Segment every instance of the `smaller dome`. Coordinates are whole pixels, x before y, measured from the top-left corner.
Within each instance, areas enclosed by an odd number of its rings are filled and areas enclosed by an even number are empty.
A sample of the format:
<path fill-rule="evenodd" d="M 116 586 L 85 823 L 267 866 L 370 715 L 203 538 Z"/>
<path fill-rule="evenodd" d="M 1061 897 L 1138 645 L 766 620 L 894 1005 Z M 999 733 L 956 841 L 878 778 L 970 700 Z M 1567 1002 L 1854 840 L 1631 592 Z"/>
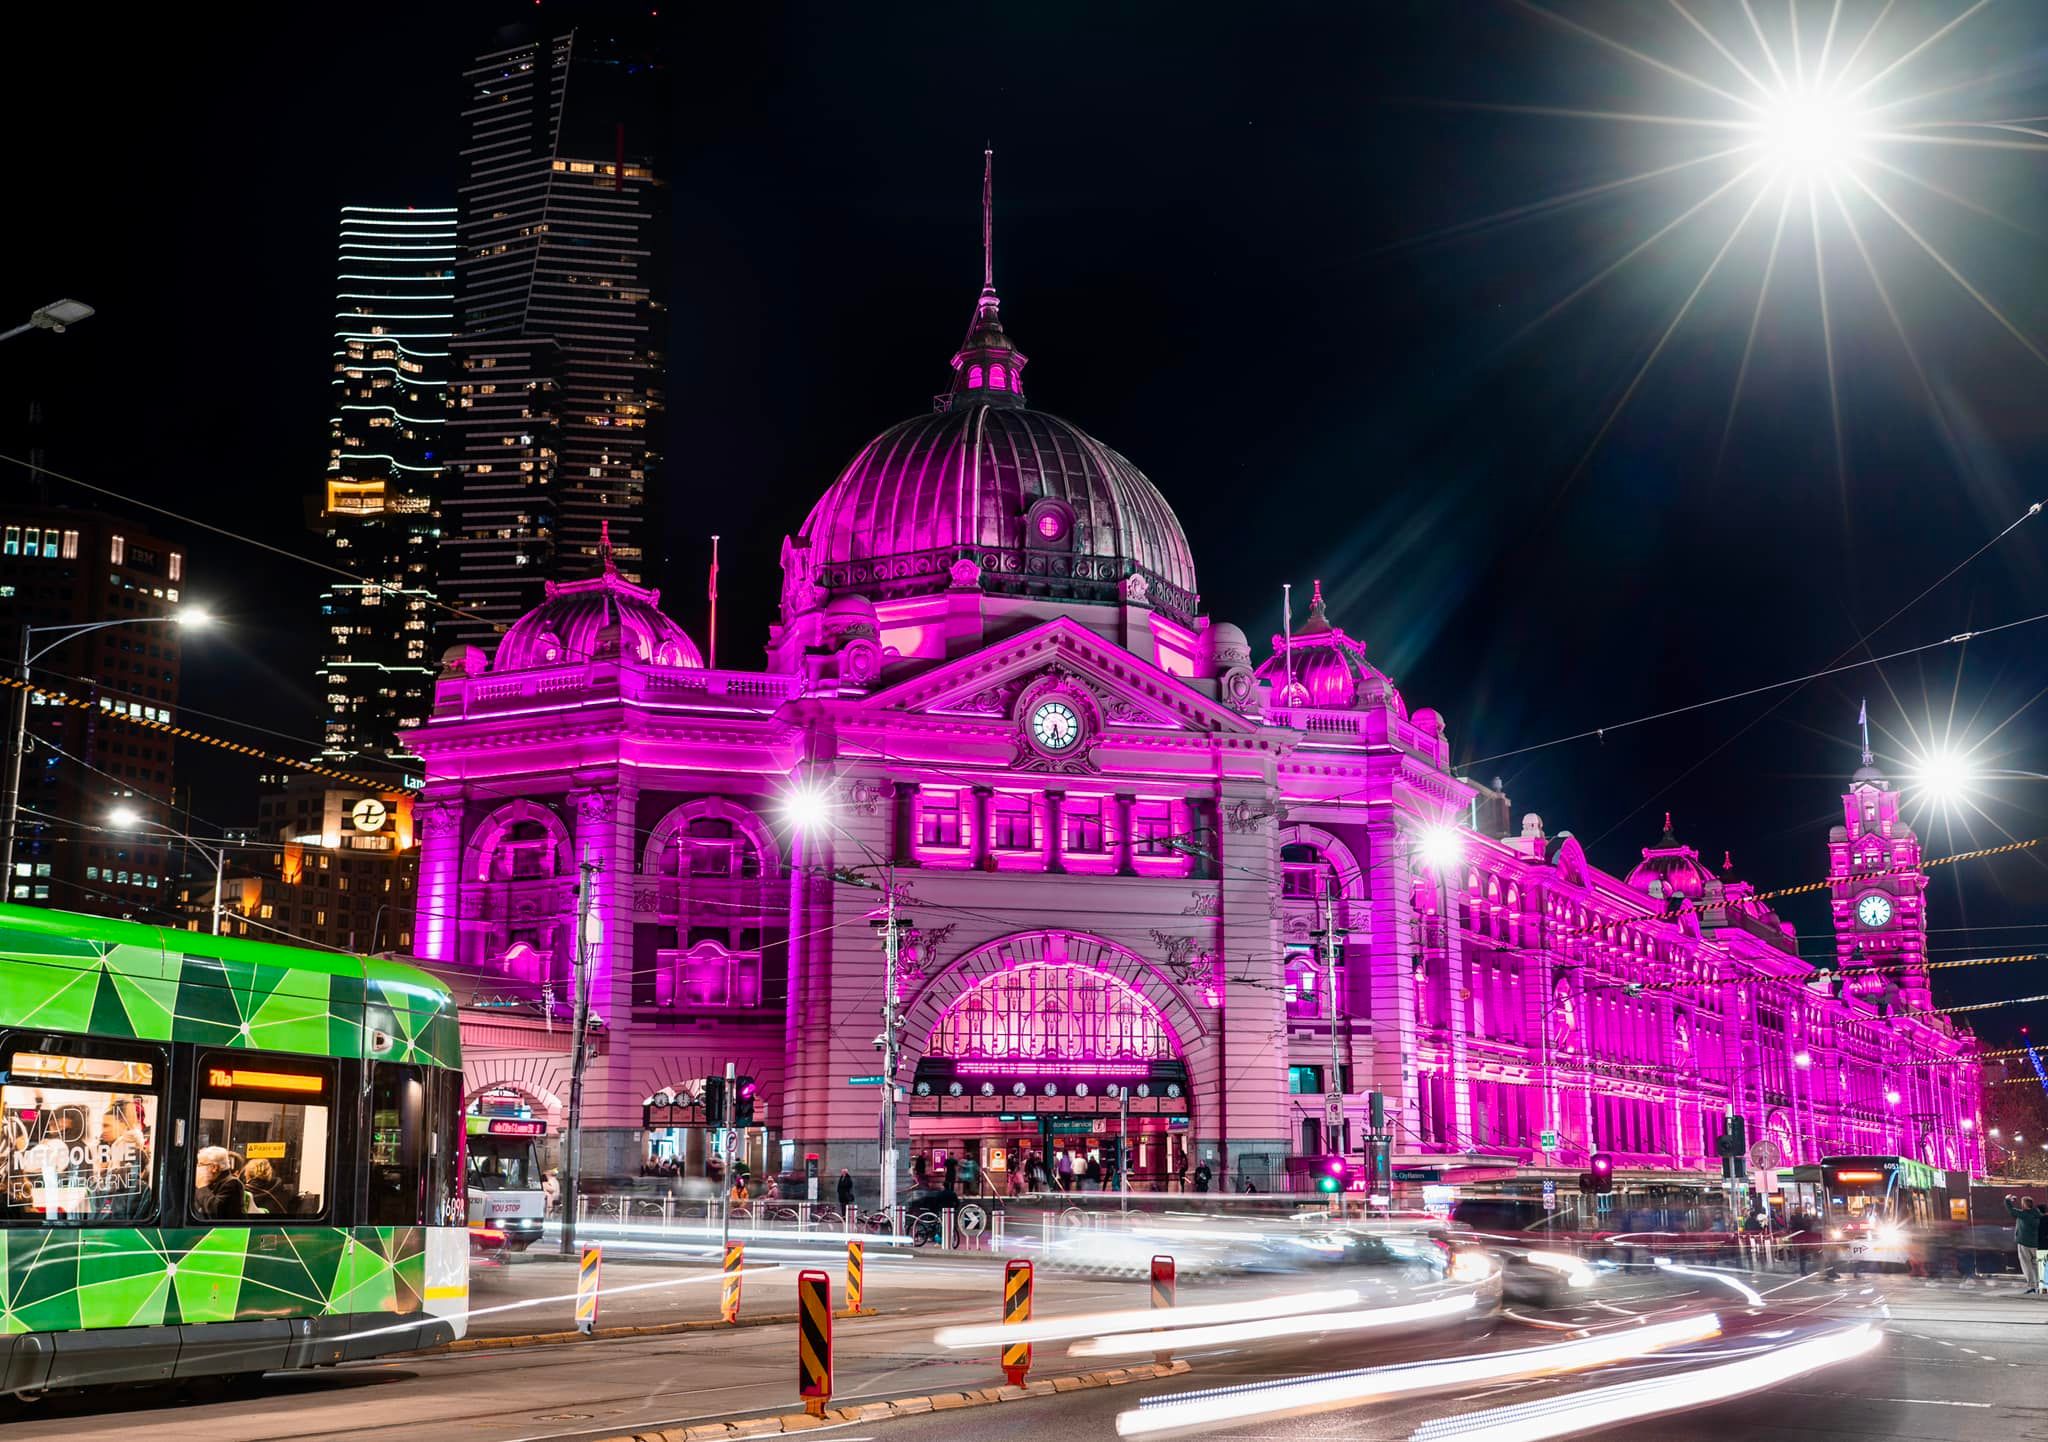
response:
<path fill-rule="evenodd" d="M 1319 580 L 1315 582 L 1308 620 L 1290 636 L 1273 636 L 1273 655 L 1256 670 L 1259 678 L 1272 684 L 1275 704 L 1283 707 L 1300 706 L 1342 710 L 1395 695 L 1387 677 L 1368 662 L 1364 643 L 1349 637 L 1327 619 Z"/>
<path fill-rule="evenodd" d="M 658 609 L 659 592 L 627 582 L 616 573 L 607 541 L 602 550 L 603 568 L 599 576 L 572 582 L 547 582 L 545 601 L 512 624 L 498 645 L 490 669 L 505 672 L 615 658 L 658 667 L 702 669 L 703 657 L 682 627 Z"/>
<path fill-rule="evenodd" d="M 1658 899 L 1668 901 L 1674 897 L 1696 903 L 1705 895 L 1707 885 L 1715 879 L 1710 869 L 1700 859 L 1696 850 L 1679 842 L 1673 833 L 1670 813 L 1666 813 L 1664 832 L 1657 846 L 1642 849 L 1642 861 L 1627 875 L 1626 884 Z"/>

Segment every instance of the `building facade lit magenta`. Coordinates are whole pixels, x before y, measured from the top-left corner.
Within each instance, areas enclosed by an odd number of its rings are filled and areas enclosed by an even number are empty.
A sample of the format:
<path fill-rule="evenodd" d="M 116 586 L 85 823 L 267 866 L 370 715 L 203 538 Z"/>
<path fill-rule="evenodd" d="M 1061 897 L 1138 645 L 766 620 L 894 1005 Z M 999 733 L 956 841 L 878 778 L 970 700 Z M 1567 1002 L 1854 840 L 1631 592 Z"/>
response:
<path fill-rule="evenodd" d="M 912 1151 L 976 1157 L 999 1174 L 1026 1152 L 1109 1150 L 1125 1097 L 1140 1182 L 1210 1167 L 1274 1186 L 1290 1158 L 1363 1143 L 1369 1092 L 1384 1093 L 1397 1163 L 1473 1178 L 1531 1166 L 1583 1167 L 1596 1149 L 1626 1168 L 1718 1173 L 1714 1140 L 1731 1110 L 1786 1163 L 1876 1153 L 1978 1167 L 1975 1041 L 1925 1007 L 1923 873 L 1896 793 L 1865 757 L 1826 854 L 1846 986 L 1817 978 L 1763 898 L 1667 832 L 1625 876 L 1598 870 L 1577 841 L 1453 772 L 1444 716 L 1405 697 L 1314 599 L 1303 625 L 1257 660 L 1242 630 L 1202 613 L 1194 557 L 1165 495 L 1129 460 L 1068 421 L 1030 408 L 993 284 L 986 283 L 936 409 L 886 430 L 854 458 L 783 546 L 781 611 L 761 670 L 712 670 L 651 592 L 616 571 L 557 585 L 495 647 L 450 649 L 419 747 L 427 762 L 416 952 L 468 997 L 463 1036 L 471 1086 L 562 1121 L 579 867 L 595 867 L 588 931 L 597 1037 L 587 1099 L 593 1170 L 633 1170 L 649 1144 L 643 1102 L 735 1067 L 758 1082 L 770 1166 L 813 1154 L 872 1183 L 878 1152 L 878 1062 L 884 961 L 872 915 L 886 886 L 911 924 L 897 983 L 904 1021 L 898 1131 Z M 1328 1086 L 1342 1087 L 1343 1139 L 1324 1129 Z"/>

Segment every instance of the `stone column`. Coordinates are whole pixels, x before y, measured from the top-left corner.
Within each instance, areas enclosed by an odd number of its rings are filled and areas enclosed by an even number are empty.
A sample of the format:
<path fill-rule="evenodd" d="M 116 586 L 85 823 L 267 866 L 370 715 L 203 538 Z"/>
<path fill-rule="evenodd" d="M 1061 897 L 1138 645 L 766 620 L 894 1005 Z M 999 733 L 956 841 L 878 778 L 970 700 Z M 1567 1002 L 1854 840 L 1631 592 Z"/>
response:
<path fill-rule="evenodd" d="M 421 839 L 415 910 L 414 954 L 422 960 L 450 963 L 458 961 L 458 916 L 462 888 L 460 872 L 463 843 L 462 825 L 464 806 L 461 794 L 447 794 L 438 789 L 433 799 L 414 803 L 413 818 Z"/>
<path fill-rule="evenodd" d="M 579 868 L 587 861 L 598 866 L 590 909 L 599 933 L 590 947 L 590 1011 L 593 1019 L 603 1021 L 601 1046 L 585 1075 L 584 1097 L 585 1167 L 630 1172 L 639 1162 L 634 1134 L 640 1125 L 642 1097 L 633 1086 L 631 1045 L 635 936 L 633 898 L 638 866 L 636 826 L 637 786 L 588 786 L 571 792 L 569 798 L 576 825 L 572 864 Z M 577 942 L 576 917 L 573 911 L 566 928 L 572 948 Z"/>
<path fill-rule="evenodd" d="M 975 840 L 973 851 L 974 865 L 987 867 L 994 854 L 991 834 L 993 789 L 986 786 L 973 786 Z"/>
<path fill-rule="evenodd" d="M 1043 852 L 1047 871 L 1055 874 L 1064 872 L 1064 839 L 1062 827 L 1062 810 L 1065 792 L 1058 790 L 1048 790 L 1045 794 L 1045 841 Z"/>
<path fill-rule="evenodd" d="M 1116 869 L 1118 875 L 1129 875 L 1133 873 L 1133 849 L 1131 832 L 1136 795 L 1129 793 L 1116 793 L 1115 798 L 1116 823 L 1117 831 L 1115 847 Z"/>

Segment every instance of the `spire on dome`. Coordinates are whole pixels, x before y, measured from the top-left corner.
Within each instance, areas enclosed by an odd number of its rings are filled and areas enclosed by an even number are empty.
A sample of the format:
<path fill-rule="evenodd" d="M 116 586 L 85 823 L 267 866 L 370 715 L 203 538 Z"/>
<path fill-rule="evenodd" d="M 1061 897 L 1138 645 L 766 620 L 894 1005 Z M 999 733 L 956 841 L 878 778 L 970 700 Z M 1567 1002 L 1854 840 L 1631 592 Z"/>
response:
<path fill-rule="evenodd" d="M 1663 834 L 1658 845 L 1663 848 L 1677 847 L 1681 845 L 1675 835 L 1672 813 L 1667 811 L 1664 816 L 1664 825 Z"/>
<path fill-rule="evenodd" d="M 1024 405 L 1020 374 L 1029 360 L 1006 335 L 1000 318 L 1000 301 L 993 283 L 993 246 L 992 149 L 985 149 L 982 201 L 983 284 L 965 340 L 951 362 L 954 375 L 946 393 L 935 401 L 940 410 L 973 403 Z"/>
<path fill-rule="evenodd" d="M 616 570 L 613 549 L 609 534 L 609 522 L 607 517 L 601 521 L 599 553 L 602 571 L 608 575 L 615 574 Z"/>
<path fill-rule="evenodd" d="M 1316 579 L 1313 583 L 1311 606 L 1308 617 L 1298 633 L 1304 635 L 1327 633 L 1333 629 L 1327 615 L 1320 580 Z"/>

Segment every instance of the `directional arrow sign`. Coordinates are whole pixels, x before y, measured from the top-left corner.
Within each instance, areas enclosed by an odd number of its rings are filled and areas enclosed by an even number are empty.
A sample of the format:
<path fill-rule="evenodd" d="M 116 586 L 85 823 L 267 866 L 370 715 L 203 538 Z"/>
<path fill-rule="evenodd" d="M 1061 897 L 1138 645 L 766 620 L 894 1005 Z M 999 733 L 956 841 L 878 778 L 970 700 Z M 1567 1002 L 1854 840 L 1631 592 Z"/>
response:
<path fill-rule="evenodd" d="M 885 1084 L 886 1079 L 882 1074 L 851 1077 L 847 1079 L 847 1084 L 851 1086 L 881 1086 Z"/>

